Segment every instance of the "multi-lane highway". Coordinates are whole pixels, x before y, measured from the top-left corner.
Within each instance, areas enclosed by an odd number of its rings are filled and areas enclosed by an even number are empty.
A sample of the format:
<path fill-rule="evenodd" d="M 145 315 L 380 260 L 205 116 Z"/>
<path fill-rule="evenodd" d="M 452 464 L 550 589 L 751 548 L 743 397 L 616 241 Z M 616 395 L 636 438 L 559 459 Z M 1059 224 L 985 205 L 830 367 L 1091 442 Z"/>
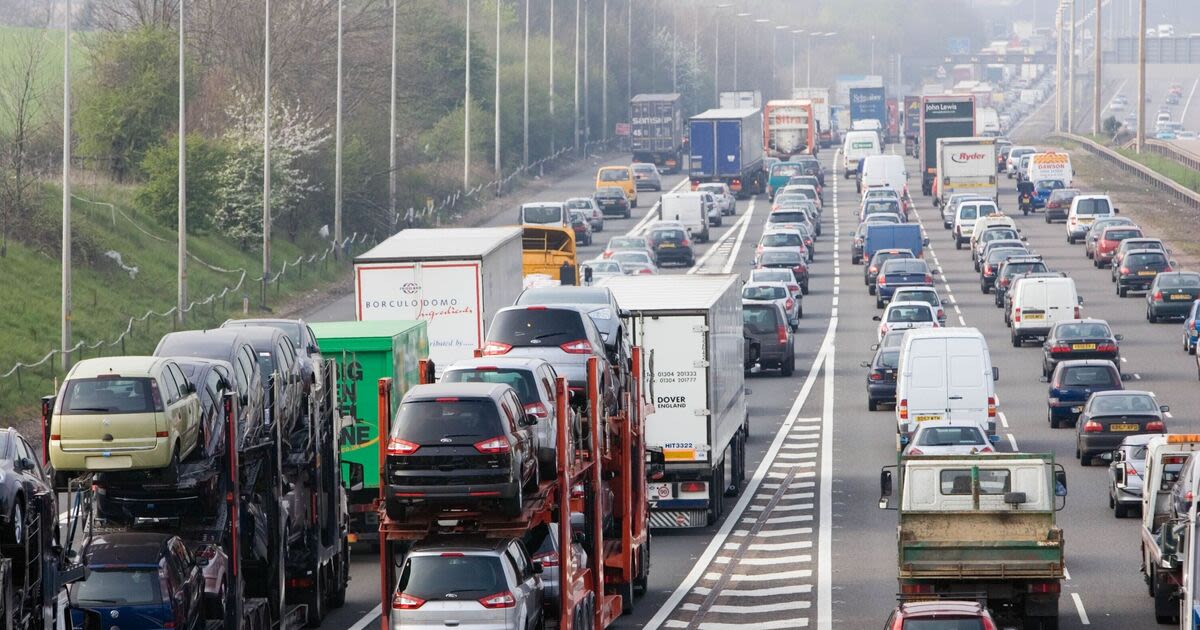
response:
<path fill-rule="evenodd" d="M 818 240 L 810 293 L 797 339 L 796 376 L 754 376 L 748 381 L 753 428 L 748 446 L 750 481 L 740 500 L 727 502 L 726 518 L 711 528 L 655 532 L 650 591 L 620 627 L 661 627 L 866 628 L 881 624 L 895 601 L 895 513 L 877 509 L 879 467 L 896 461 L 894 411 L 867 412 L 863 362 L 871 359 L 876 326 L 874 301 L 862 284 L 862 267 L 850 264 L 848 239 L 856 223 L 857 200 L 852 184 L 835 175 L 831 151 L 821 154 L 828 170 L 823 237 Z M 1139 573 L 1137 519 L 1116 520 L 1108 508 L 1104 467 L 1081 468 L 1073 459 L 1073 429 L 1050 429 L 1046 421 L 1046 385 L 1040 382 L 1038 347 L 1012 348 L 1001 315 L 989 295 L 983 295 L 966 251 L 957 251 L 928 199 L 917 196 L 915 218 L 923 224 L 932 243 L 925 256 L 940 273 L 936 287 L 949 304 L 948 325 L 977 327 L 987 336 L 994 365 L 1000 368 L 1001 449 L 1052 453 L 1067 466 L 1070 495 L 1058 519 L 1065 532 L 1068 575 L 1061 602 L 1062 627 L 1141 628 L 1153 625 L 1151 603 Z M 1167 424 L 1173 433 L 1200 428 L 1191 411 L 1199 406 L 1195 361 L 1180 350 L 1179 323 L 1147 324 L 1141 295 L 1118 299 L 1106 271 L 1095 270 L 1079 246 L 1067 245 L 1062 224 L 1046 224 L 1041 216 L 1016 216 L 1017 224 L 1052 269 L 1066 271 L 1077 283 L 1088 316 L 1106 319 L 1123 337 L 1121 356 L 1128 387 L 1151 390 L 1174 411 Z M 747 272 L 769 208 L 764 198 L 739 201 L 738 215 L 717 231 L 712 244 L 700 247 L 698 272 Z M 378 622 L 378 572 L 374 555 L 357 556 L 347 606 L 329 617 L 325 627 L 359 629 Z M 608 238 L 640 227 L 659 195 L 647 192 L 631 220 L 609 220 L 593 246 L 581 248 L 581 260 L 596 255 Z M 535 199 L 561 199 L 590 191 L 593 181 L 589 167 L 534 195 Z M 311 313 L 313 319 L 353 318 L 352 300 L 346 299 Z M 1016 211 L 1014 185 L 1002 178 L 1001 207 Z M 1116 198 L 1123 213 L 1137 220 L 1139 210 Z M 681 177 L 670 177 L 663 187 L 684 185 Z M 490 224 L 508 223 L 507 211 Z"/>

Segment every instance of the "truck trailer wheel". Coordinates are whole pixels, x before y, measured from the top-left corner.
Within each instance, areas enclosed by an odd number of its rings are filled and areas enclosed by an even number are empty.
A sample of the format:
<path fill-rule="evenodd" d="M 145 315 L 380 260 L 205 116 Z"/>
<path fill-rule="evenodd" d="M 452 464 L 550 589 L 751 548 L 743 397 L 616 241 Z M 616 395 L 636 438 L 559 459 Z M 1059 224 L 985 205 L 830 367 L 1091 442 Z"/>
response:
<path fill-rule="evenodd" d="M 325 570 L 318 568 L 313 575 L 311 587 L 303 590 L 299 603 L 304 604 L 306 608 L 306 626 L 311 627 L 319 627 L 325 615 L 325 607 L 326 601 L 325 590 L 327 575 Z"/>
<path fill-rule="evenodd" d="M 1178 623 L 1178 606 L 1176 602 L 1175 595 L 1169 586 L 1165 587 L 1158 583 L 1154 597 L 1154 605 L 1156 621 L 1159 624 L 1166 625 Z"/>
<path fill-rule="evenodd" d="M 648 534 L 647 540 L 638 552 L 639 560 L 637 572 L 634 578 L 633 583 L 634 593 L 639 597 L 644 596 L 648 590 L 648 584 L 650 564 L 650 538 Z"/>
<path fill-rule="evenodd" d="M 709 505 L 707 517 L 707 525 L 712 526 L 718 522 L 723 511 L 723 505 L 725 471 L 724 470 L 725 464 L 723 460 L 712 472 L 709 482 Z"/>
<path fill-rule="evenodd" d="M 1059 619 L 1057 615 L 1053 616 L 1039 617 L 1031 617 L 1027 619 L 1029 623 L 1025 626 L 1032 630 L 1058 630 L 1059 626 Z"/>

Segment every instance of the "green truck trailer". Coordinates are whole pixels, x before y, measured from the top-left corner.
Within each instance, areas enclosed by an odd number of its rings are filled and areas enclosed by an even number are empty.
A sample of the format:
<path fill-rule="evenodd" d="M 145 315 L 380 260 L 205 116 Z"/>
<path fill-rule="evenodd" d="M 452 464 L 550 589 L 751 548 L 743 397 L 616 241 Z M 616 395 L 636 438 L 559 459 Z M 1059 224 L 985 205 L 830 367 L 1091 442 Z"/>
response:
<path fill-rule="evenodd" d="M 378 419 L 378 380 L 385 377 L 392 378 L 392 413 L 408 389 L 419 382 L 420 361 L 428 358 L 429 346 L 425 321 L 346 321 L 310 324 L 324 356 L 335 360 L 338 365 L 338 403 L 343 422 L 341 445 L 343 479 L 347 481 L 351 540 L 361 542 L 375 541 L 378 537 L 378 515 L 372 504 L 379 496 L 380 479 Z"/>

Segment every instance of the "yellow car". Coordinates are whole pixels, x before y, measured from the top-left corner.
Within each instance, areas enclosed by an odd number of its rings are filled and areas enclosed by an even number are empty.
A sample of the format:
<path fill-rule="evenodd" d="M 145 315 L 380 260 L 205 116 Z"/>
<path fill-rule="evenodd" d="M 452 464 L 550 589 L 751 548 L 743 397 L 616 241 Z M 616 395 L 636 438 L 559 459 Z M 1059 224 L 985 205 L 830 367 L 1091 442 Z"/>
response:
<path fill-rule="evenodd" d="M 173 479 L 181 463 L 200 443 L 201 405 L 195 389 L 174 360 L 159 357 L 132 356 L 88 359 L 77 363 L 68 373 L 55 403 L 50 427 L 49 458 L 56 471 L 108 471 L 166 469 L 166 478 Z"/>
<path fill-rule="evenodd" d="M 622 189 L 631 207 L 637 208 L 638 204 L 638 195 L 633 171 L 630 166 L 608 166 L 599 168 L 596 178 L 596 190 L 607 187 L 617 187 Z"/>

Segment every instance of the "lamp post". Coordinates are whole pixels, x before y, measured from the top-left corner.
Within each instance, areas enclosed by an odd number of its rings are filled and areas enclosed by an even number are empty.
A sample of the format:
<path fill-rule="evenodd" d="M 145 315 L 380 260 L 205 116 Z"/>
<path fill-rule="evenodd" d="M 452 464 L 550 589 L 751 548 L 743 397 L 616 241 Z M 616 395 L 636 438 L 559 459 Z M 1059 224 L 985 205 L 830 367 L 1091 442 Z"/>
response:
<path fill-rule="evenodd" d="M 796 35 L 804 34 L 806 29 L 797 29 L 791 31 L 792 37 L 791 45 L 792 49 L 791 72 L 791 83 L 793 95 L 794 96 L 797 85 L 797 71 L 796 48 Z"/>
<path fill-rule="evenodd" d="M 471 65 L 470 47 L 471 33 L 470 19 L 471 15 L 471 0 L 465 0 L 466 21 L 465 26 L 465 63 L 464 118 L 464 152 L 463 175 L 463 184 L 462 188 L 464 192 L 469 189 L 470 149 L 470 121 L 471 93 L 470 89 L 471 77 L 470 69 Z"/>
<path fill-rule="evenodd" d="M 778 79 L 777 74 L 778 70 L 776 40 L 777 36 L 779 32 L 791 28 L 787 25 L 776 25 L 774 30 L 772 33 L 772 84 L 771 88 L 772 92 L 778 88 Z M 793 53 L 794 51 L 794 44 L 793 46 Z"/>
<path fill-rule="evenodd" d="M 759 24 L 767 24 L 771 21 L 766 18 L 758 18 L 754 19 L 754 23 Z M 772 77 L 774 77 L 774 43 L 774 39 L 772 36 Z"/>
<path fill-rule="evenodd" d="M 186 188 L 186 154 L 185 81 L 185 4 L 181 1 L 179 5 L 178 64 L 178 175 L 177 206 L 178 218 L 177 277 L 177 321 L 181 326 L 185 324 L 185 311 L 188 299 L 187 282 L 187 239 Z"/>
<path fill-rule="evenodd" d="M 714 29 L 714 68 L 713 72 L 714 88 L 714 107 L 719 106 L 720 80 L 720 61 L 719 44 L 721 28 L 718 23 Z M 732 3 L 722 3 L 712 7 L 714 10 L 714 14 L 720 10 L 733 7 Z M 714 20 L 714 22 L 719 22 L 719 20 Z"/>
<path fill-rule="evenodd" d="M 747 17 L 752 14 L 746 12 L 736 13 L 733 25 L 734 43 L 733 74 L 734 92 L 738 91 L 739 87 L 738 58 L 738 35 L 740 22 L 737 18 Z"/>

